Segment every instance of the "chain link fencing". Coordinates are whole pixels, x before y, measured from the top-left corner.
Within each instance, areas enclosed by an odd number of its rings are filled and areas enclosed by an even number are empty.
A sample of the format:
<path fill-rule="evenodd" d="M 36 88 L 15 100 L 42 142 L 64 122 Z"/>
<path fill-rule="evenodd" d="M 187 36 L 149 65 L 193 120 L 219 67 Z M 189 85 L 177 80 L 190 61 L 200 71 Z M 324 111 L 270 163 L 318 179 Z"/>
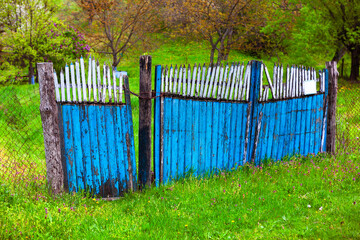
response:
<path fill-rule="evenodd" d="M 41 119 L 39 109 L 40 101 L 39 91 L 37 85 L 21 85 L 19 86 L 10 86 L 0 87 L 0 183 L 17 191 L 15 192 L 38 189 L 46 183 L 46 171 L 44 146 Z"/>
<path fill-rule="evenodd" d="M 356 152 L 360 153 L 360 83 L 351 83 L 344 81 L 340 81 L 338 88 L 337 108 L 336 119 L 336 149 L 338 153 L 345 153 Z"/>

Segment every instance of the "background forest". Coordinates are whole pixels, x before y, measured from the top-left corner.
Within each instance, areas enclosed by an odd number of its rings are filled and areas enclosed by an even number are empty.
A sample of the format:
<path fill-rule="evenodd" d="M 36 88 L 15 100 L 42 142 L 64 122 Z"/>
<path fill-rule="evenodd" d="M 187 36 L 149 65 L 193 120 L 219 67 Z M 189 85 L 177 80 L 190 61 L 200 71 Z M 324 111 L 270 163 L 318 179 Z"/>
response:
<path fill-rule="evenodd" d="M 302 0 L 151 0 L 136 0 L 132 1 L 108 0 L 0 0 L 0 83 L 17 83 L 31 81 L 31 76 L 36 75 L 35 62 L 53 61 L 55 69 L 60 69 L 67 62 L 73 61 L 81 56 L 94 56 L 102 59 L 121 70 L 129 71 L 128 67 L 137 62 L 140 54 L 155 54 L 158 49 L 170 52 L 170 59 L 165 58 L 170 64 L 179 52 L 171 53 L 171 48 L 177 48 L 188 58 L 186 51 L 187 47 L 202 49 L 202 59 L 214 64 L 234 59 L 234 56 L 244 55 L 253 59 L 270 60 L 279 62 L 312 66 L 324 66 L 325 61 L 341 61 L 338 65 L 340 74 L 351 81 L 359 81 L 360 25 L 360 5 L 353 0 Z"/>

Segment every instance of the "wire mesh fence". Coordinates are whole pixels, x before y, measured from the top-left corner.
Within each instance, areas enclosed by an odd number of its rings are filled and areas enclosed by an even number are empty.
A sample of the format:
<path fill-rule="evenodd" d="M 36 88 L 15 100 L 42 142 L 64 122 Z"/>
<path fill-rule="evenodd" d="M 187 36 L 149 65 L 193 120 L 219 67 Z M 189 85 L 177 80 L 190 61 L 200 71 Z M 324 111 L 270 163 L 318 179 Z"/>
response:
<path fill-rule="evenodd" d="M 360 84 L 356 83 L 340 82 L 338 90 L 337 107 L 336 124 L 337 128 L 336 139 L 336 148 L 338 153 L 360 152 Z"/>
<path fill-rule="evenodd" d="M 25 190 L 42 186 L 45 182 L 46 175 L 44 145 L 42 131 L 41 119 L 39 109 L 40 100 L 38 86 L 30 85 L 23 85 L 21 86 L 12 86 L 0 87 L 0 183 L 5 184 L 9 187 Z"/>

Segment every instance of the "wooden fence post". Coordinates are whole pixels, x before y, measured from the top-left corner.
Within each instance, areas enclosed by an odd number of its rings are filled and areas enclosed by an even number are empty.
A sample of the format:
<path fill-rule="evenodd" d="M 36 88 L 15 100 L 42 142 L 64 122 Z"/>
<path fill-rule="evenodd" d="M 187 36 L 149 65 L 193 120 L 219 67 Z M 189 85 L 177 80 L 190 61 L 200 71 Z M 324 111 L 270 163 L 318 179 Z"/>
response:
<path fill-rule="evenodd" d="M 326 151 L 332 154 L 335 154 L 335 150 L 336 128 L 336 102 L 337 98 L 338 78 L 337 63 L 336 61 L 332 61 L 330 62 L 326 62 L 326 67 L 328 71 L 328 75 L 329 77 L 328 82 L 328 86 L 325 86 L 325 88 L 328 87 L 328 109 L 327 126 L 326 149 Z"/>
<path fill-rule="evenodd" d="M 37 63 L 39 81 L 40 103 L 40 110 L 42 122 L 44 140 L 47 172 L 47 179 L 53 194 L 58 194 L 62 192 L 64 188 L 64 174 L 61 155 L 61 145 L 59 125 L 59 110 L 55 98 L 55 90 L 53 70 L 53 63 Z"/>
<path fill-rule="evenodd" d="M 151 122 L 152 118 L 151 109 L 152 106 L 151 101 L 152 94 L 151 77 L 151 56 L 145 55 L 140 56 L 140 83 L 139 114 L 139 183 L 141 188 L 146 185 L 150 186 L 151 182 Z"/>

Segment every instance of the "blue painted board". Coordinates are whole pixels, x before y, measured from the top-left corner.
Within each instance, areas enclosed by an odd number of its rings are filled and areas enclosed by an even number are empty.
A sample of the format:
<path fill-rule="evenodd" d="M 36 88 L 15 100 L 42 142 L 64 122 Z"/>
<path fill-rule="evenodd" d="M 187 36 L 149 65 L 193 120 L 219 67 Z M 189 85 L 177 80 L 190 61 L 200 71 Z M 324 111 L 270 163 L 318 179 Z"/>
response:
<path fill-rule="evenodd" d="M 154 157 L 153 155 L 154 162 L 155 182 L 156 186 L 159 186 L 160 182 L 160 150 L 161 146 L 160 131 L 160 122 L 161 110 L 160 108 L 161 98 L 159 98 L 161 90 L 161 65 L 157 65 L 155 68 L 155 96 L 157 96 L 154 101 L 155 101 L 154 114 Z"/>
<path fill-rule="evenodd" d="M 170 138 L 171 144 L 170 142 L 171 150 L 171 171 L 172 175 L 176 178 L 183 175 L 183 173 L 180 168 L 179 172 L 178 163 L 178 153 L 179 133 L 179 100 L 174 98 L 171 100 L 172 104 L 171 108 L 172 112 L 171 125 Z"/>
<path fill-rule="evenodd" d="M 206 114 L 206 125 L 205 123 L 206 132 L 205 145 L 206 143 L 205 150 L 205 168 L 204 166 L 205 172 L 206 172 L 210 173 L 211 171 L 212 150 L 213 138 L 215 138 L 215 136 L 212 136 L 213 120 L 212 122 L 213 116 L 213 102 L 208 101 L 207 103 L 206 101 L 206 112 L 203 112 L 203 114 Z"/>
<path fill-rule="evenodd" d="M 192 151 L 192 162 L 191 166 L 194 171 L 194 175 L 198 177 L 199 171 L 199 154 L 200 156 L 199 149 L 199 136 L 200 110 L 200 106 L 199 101 L 193 101 L 193 106 L 192 111 L 193 109 L 192 120 L 192 137 L 191 141 Z"/>
<path fill-rule="evenodd" d="M 219 123 L 218 119 L 220 108 L 220 103 L 218 102 L 213 102 L 213 106 L 212 125 L 212 136 L 213 136 L 212 140 L 211 155 L 211 168 L 213 172 L 216 172 L 218 167 L 217 159 L 218 157 L 218 151 L 219 131 Z"/>
<path fill-rule="evenodd" d="M 92 179 L 93 174 L 91 168 L 92 168 L 91 155 L 90 135 L 89 126 L 89 114 L 88 112 L 89 106 L 85 105 L 81 105 L 79 106 L 80 110 L 80 114 L 81 136 L 82 151 L 83 158 L 83 162 L 85 169 L 85 188 L 93 188 L 93 177 Z"/>
<path fill-rule="evenodd" d="M 104 106 L 105 110 L 106 118 L 105 117 L 106 131 L 106 136 L 108 155 L 109 180 L 109 186 L 108 184 L 109 189 L 105 192 L 111 196 L 118 196 L 119 192 L 118 185 L 118 173 L 117 162 L 116 149 L 113 145 L 112 143 L 115 143 L 115 136 L 114 119 L 114 115 L 113 106 L 109 105 L 108 106 Z"/>
<path fill-rule="evenodd" d="M 97 117 L 98 117 L 97 121 L 98 127 L 98 135 L 99 149 L 100 163 L 101 175 L 100 190 L 100 194 L 105 195 L 106 191 L 109 187 L 109 170 L 108 157 L 107 140 L 106 127 L 106 123 L 105 106 L 98 106 L 98 113 Z"/>
<path fill-rule="evenodd" d="M 186 107 L 187 101 L 183 99 L 180 99 L 179 102 L 179 137 L 178 156 L 178 160 L 177 158 L 178 164 L 178 173 L 184 173 L 186 158 L 185 143 L 186 145 L 186 130 L 185 132 L 186 126 Z"/>
<path fill-rule="evenodd" d="M 96 194 L 100 194 L 99 190 L 101 182 L 101 173 L 100 164 L 98 136 L 97 125 L 98 127 L 97 120 L 97 115 L 98 107 L 94 105 L 90 105 L 86 108 L 88 108 L 89 123 L 89 130 L 91 149 L 90 151 L 92 167 L 91 169 L 93 180 L 94 185 L 92 187 L 92 191 Z"/>
<path fill-rule="evenodd" d="M 71 105 L 62 105 L 62 116 L 63 120 L 64 138 L 65 159 L 66 159 L 67 174 L 68 186 L 70 192 L 78 190 L 77 189 L 76 168 L 75 158 L 74 156 L 73 135 L 72 118 L 71 109 L 72 109 Z"/>
<path fill-rule="evenodd" d="M 218 143 L 217 154 L 218 152 L 217 159 L 217 165 L 216 167 L 219 171 L 223 169 L 224 165 L 224 141 L 226 131 L 224 130 L 225 126 L 225 118 L 224 120 L 225 112 L 225 104 L 222 102 L 220 102 L 219 105 L 219 111 L 218 115 L 213 116 L 218 119 L 219 125 L 218 124 L 219 132 Z"/>
<path fill-rule="evenodd" d="M 229 162 L 228 169 L 233 169 L 235 166 L 235 149 L 237 146 L 235 145 L 236 139 L 236 132 L 240 130 L 237 127 L 238 108 L 236 103 L 230 103 L 231 112 L 230 113 L 230 117 L 229 122 L 230 120 L 230 125 L 228 126 L 229 146 Z"/>
<path fill-rule="evenodd" d="M 207 103 L 204 101 L 200 101 L 199 104 L 200 104 L 199 115 L 199 137 L 198 142 L 199 140 L 199 159 L 198 170 L 198 174 L 201 175 L 209 171 L 206 166 L 206 127 L 207 107 Z"/>
<path fill-rule="evenodd" d="M 72 105 L 71 108 L 72 117 L 73 133 L 74 158 L 76 163 L 76 170 L 77 186 L 77 190 L 85 189 L 85 174 L 83 162 L 83 156 L 81 140 L 81 132 L 80 119 L 80 115 L 79 106 L 77 105 Z"/>
<path fill-rule="evenodd" d="M 310 132 L 310 137 L 309 152 L 312 154 L 314 154 L 315 150 L 315 146 L 314 143 L 315 139 L 316 123 L 316 101 L 315 96 L 312 96 L 311 99 L 311 115 Z"/>
<path fill-rule="evenodd" d="M 192 131 L 193 127 L 192 124 L 193 115 L 192 117 L 193 109 L 192 111 L 193 101 L 191 100 L 186 100 L 186 109 L 185 107 L 184 112 L 186 115 L 186 120 L 185 131 L 186 135 L 185 142 L 185 157 L 184 172 L 189 172 L 190 170 L 194 171 L 194 169 L 191 169 L 192 165 L 191 160 L 192 162 L 192 153 L 193 155 L 192 148 Z"/>
<path fill-rule="evenodd" d="M 275 108 L 274 112 L 274 116 L 273 121 L 275 122 L 274 125 L 273 140 L 273 144 L 272 148 L 271 157 L 275 160 L 279 160 L 278 157 L 277 153 L 278 151 L 278 147 L 280 143 L 279 141 L 280 125 L 281 112 L 280 103 L 281 102 L 277 101 L 273 103 Z"/>
<path fill-rule="evenodd" d="M 167 182 L 172 180 L 174 177 L 171 167 L 171 124 L 172 104 L 172 99 L 168 97 L 164 97 L 164 129 L 163 138 L 164 144 L 163 142 L 164 148 L 163 152 L 164 158 L 164 167 L 163 165 L 164 171 L 164 180 L 163 178 L 164 183 L 168 183 Z"/>
<path fill-rule="evenodd" d="M 122 111 L 125 107 L 126 106 L 121 106 L 119 107 L 115 106 L 113 107 L 114 115 L 114 120 L 115 142 L 115 146 L 112 146 L 115 148 L 116 158 L 116 163 L 118 170 L 118 174 L 117 178 L 118 186 L 117 188 L 120 195 L 126 189 L 126 185 L 127 179 L 126 180 L 127 172 L 127 168 L 125 168 L 125 158 L 124 145 L 125 145 L 124 141 L 123 128 L 124 124 L 122 124 Z"/>

